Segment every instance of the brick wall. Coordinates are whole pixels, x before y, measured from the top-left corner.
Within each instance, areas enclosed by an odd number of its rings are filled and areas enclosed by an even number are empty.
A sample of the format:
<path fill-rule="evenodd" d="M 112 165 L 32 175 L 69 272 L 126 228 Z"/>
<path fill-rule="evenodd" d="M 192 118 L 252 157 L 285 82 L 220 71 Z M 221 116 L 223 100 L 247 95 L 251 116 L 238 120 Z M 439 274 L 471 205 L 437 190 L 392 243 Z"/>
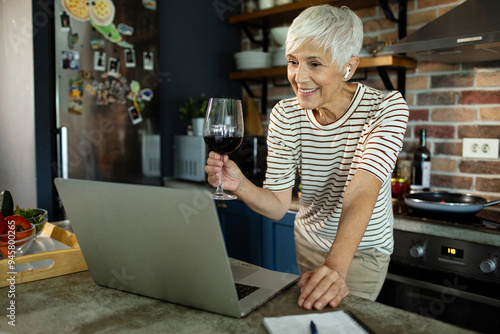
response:
<path fill-rule="evenodd" d="M 428 135 L 428 147 L 431 152 L 432 160 L 431 187 L 474 194 L 491 199 L 500 198 L 500 160 L 475 160 L 462 157 L 462 138 L 500 138 L 500 61 L 483 63 L 448 64 L 429 62 L 419 62 L 416 70 L 407 70 L 406 89 L 406 99 L 410 108 L 410 119 L 402 153 L 399 158 L 411 160 L 413 150 L 417 147 L 420 128 L 426 128 Z M 414 0 L 408 2 L 408 34 L 464 2 L 464 0 Z M 388 41 L 395 42 L 397 38 L 397 25 L 385 20 L 381 8 L 377 7 L 356 11 L 364 23 L 365 33 L 365 44 L 371 44 L 377 41 Z M 293 96 L 293 92 L 287 83 L 286 78 L 279 78 L 268 84 L 269 93 L 268 110 L 282 98 Z M 361 71 L 354 75 L 354 81 L 362 82 L 376 88 L 385 89 L 375 70 Z M 258 47 L 243 39 L 243 49 L 249 49 Z M 397 87 L 396 73 L 389 71 L 394 87 Z M 256 96 L 260 96 L 260 87 L 254 86 Z M 398 8 L 396 3 L 392 9 L 397 14 Z"/>

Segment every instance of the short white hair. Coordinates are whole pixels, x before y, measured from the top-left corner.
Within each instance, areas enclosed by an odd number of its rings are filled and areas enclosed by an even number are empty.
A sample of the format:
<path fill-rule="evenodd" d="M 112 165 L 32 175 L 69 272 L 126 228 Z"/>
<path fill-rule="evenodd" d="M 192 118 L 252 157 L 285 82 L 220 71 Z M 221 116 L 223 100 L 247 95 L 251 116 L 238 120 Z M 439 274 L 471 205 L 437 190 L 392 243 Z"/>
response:
<path fill-rule="evenodd" d="M 305 10 L 298 16 L 294 20 L 288 31 L 286 42 L 286 54 L 290 54 L 308 43 L 312 46 L 321 49 L 331 57 L 332 63 L 336 63 L 341 71 L 350 58 L 359 54 L 363 41 L 363 25 L 360 19 L 355 13 L 345 6 L 339 8 L 329 5 L 320 5 L 310 7 Z"/>

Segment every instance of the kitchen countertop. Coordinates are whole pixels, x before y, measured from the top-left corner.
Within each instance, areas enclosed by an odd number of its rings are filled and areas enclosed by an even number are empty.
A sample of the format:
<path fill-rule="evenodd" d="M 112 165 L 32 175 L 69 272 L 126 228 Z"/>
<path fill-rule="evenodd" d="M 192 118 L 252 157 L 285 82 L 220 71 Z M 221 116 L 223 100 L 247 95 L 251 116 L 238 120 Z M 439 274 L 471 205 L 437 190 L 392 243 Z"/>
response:
<path fill-rule="evenodd" d="M 244 318 L 238 319 L 185 307 L 96 285 L 92 280 L 88 271 L 23 284 L 15 285 L 15 311 L 16 327 L 9 326 L 5 315 L 8 299 L 2 298 L 3 318 L 0 322 L 0 332 L 15 333 L 199 333 L 267 333 L 263 323 L 263 317 L 302 314 L 309 312 L 298 307 L 296 303 L 299 293 L 298 286 L 293 286 Z M 377 333 L 471 333 L 471 332 L 445 323 L 354 296 L 347 296 L 337 310 L 349 310 Z M 0 289 L 0 295 L 7 296 L 9 287 Z M 326 308 L 326 313 L 333 310 Z"/>
<path fill-rule="evenodd" d="M 500 229 L 489 229 L 484 227 L 478 228 L 460 224 L 447 223 L 442 221 L 416 217 L 411 217 L 403 215 L 395 215 L 394 225 L 394 229 L 403 231 L 419 233 L 423 234 L 443 237 L 456 240 L 460 240 L 495 246 L 500 247 Z"/>

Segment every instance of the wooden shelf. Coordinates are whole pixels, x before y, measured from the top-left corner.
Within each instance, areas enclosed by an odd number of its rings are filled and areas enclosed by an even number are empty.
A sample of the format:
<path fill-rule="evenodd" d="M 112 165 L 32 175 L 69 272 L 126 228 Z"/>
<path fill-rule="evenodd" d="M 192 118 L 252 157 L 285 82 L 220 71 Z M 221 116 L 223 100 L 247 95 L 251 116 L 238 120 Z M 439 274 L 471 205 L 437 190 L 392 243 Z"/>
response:
<path fill-rule="evenodd" d="M 230 72 L 229 78 L 232 80 L 257 79 L 261 79 L 263 78 L 279 76 L 287 74 L 287 66 L 282 66 L 280 67 L 264 68 L 258 69 L 246 70 L 234 72 Z"/>
<path fill-rule="evenodd" d="M 378 56 L 365 58 L 361 58 L 358 68 L 367 68 L 387 66 L 394 68 L 398 68 L 415 69 L 417 66 L 417 61 L 413 59 L 404 56 L 392 55 L 386 55 L 384 56 Z"/>
<path fill-rule="evenodd" d="M 358 68 L 364 68 L 387 67 L 413 69 L 417 67 L 417 61 L 411 58 L 400 56 L 384 55 L 386 56 L 381 56 L 365 58 L 361 58 Z M 279 67 L 257 69 L 233 72 L 229 76 L 231 80 L 258 79 L 287 75 L 287 67 L 283 66 Z"/>
<path fill-rule="evenodd" d="M 378 0 L 334 0 L 336 1 L 328 0 L 303 0 L 301 1 L 297 1 L 289 4 L 277 6 L 264 10 L 258 10 L 251 13 L 247 13 L 235 16 L 229 18 L 229 24 L 249 23 L 254 24 L 272 26 L 283 24 L 290 24 L 293 19 L 303 10 L 311 6 L 325 4 L 329 4 L 337 6 L 347 6 L 351 9 L 354 10 L 371 7 L 378 5 Z"/>

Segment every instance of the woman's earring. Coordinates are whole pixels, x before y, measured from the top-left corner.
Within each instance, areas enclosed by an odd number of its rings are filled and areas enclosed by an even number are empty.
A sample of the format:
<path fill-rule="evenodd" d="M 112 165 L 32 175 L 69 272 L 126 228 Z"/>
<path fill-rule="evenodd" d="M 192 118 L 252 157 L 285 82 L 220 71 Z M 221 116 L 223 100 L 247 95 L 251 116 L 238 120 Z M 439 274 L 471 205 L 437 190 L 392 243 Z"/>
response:
<path fill-rule="evenodd" d="M 348 79 L 349 75 L 351 70 L 350 67 L 347 67 L 345 76 L 343 77 L 346 79 Z"/>

